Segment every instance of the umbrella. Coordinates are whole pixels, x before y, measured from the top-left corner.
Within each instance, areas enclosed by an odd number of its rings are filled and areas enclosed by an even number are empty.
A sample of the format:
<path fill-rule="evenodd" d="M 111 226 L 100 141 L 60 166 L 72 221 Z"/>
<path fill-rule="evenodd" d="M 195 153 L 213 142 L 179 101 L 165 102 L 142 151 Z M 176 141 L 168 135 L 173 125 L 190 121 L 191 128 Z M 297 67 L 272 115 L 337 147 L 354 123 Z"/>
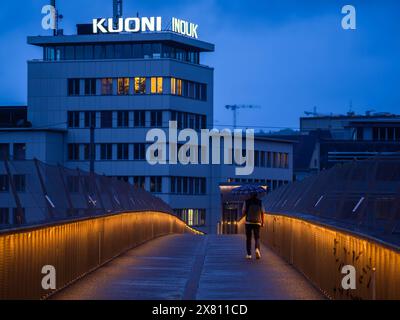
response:
<path fill-rule="evenodd" d="M 231 192 L 233 195 L 250 195 L 255 193 L 259 196 L 264 196 L 266 193 L 267 192 L 265 188 L 259 185 L 253 185 L 249 184 L 251 185 L 243 185 L 239 187 L 233 189 Z"/>

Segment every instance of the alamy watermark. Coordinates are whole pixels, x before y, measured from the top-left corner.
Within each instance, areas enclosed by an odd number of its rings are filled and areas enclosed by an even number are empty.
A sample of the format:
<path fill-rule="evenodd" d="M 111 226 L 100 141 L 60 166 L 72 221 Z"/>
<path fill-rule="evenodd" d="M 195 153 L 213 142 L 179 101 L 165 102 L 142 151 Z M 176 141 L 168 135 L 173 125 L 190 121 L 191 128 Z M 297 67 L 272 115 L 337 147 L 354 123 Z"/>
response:
<path fill-rule="evenodd" d="M 153 129 L 149 130 L 146 136 L 146 142 L 153 142 L 147 149 L 146 154 L 146 161 L 152 165 L 174 165 L 179 163 L 183 165 L 196 164 L 208 165 L 210 164 L 217 165 L 221 164 L 221 149 L 223 149 L 223 163 L 227 165 L 237 164 L 235 170 L 236 175 L 251 175 L 254 170 L 254 129 L 247 129 L 245 132 L 245 146 L 243 143 L 243 131 L 238 129 L 233 130 L 227 129 L 222 130 L 212 129 L 213 130 L 205 129 L 200 130 L 200 138 L 198 132 L 192 129 L 183 129 L 178 132 L 177 121 L 169 121 L 169 128 L 168 133 L 161 129 Z M 179 144 L 184 144 L 179 148 Z"/>

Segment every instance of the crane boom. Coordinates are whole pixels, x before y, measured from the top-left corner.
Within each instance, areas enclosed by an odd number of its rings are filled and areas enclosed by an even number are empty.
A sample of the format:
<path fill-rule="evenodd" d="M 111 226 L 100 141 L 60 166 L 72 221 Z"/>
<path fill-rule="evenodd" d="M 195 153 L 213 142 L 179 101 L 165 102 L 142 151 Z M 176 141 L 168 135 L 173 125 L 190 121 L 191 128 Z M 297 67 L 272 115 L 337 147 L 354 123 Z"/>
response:
<path fill-rule="evenodd" d="M 232 110 L 233 114 L 233 124 L 235 130 L 237 127 L 237 110 L 240 109 L 259 109 L 262 107 L 255 105 L 227 105 L 224 107 L 228 110 Z"/>

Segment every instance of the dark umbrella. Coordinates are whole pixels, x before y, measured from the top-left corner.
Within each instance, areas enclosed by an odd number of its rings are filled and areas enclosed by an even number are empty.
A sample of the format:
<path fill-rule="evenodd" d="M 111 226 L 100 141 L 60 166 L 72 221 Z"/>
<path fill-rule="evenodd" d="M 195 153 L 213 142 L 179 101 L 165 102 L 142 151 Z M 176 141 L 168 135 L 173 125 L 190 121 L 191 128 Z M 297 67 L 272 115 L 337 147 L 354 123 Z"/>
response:
<path fill-rule="evenodd" d="M 250 184 L 248 185 L 243 185 L 234 189 L 230 192 L 234 195 L 248 196 L 252 194 L 256 194 L 261 197 L 265 195 L 267 191 L 266 192 L 266 188 L 262 187 L 263 186 Z"/>

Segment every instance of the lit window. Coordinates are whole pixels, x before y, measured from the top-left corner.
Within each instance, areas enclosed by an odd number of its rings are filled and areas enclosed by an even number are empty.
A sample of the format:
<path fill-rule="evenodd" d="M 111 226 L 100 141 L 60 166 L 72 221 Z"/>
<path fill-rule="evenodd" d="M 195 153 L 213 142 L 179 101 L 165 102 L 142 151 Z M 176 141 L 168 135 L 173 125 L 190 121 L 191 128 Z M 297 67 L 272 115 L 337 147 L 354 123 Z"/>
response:
<path fill-rule="evenodd" d="M 136 77 L 135 80 L 135 84 L 134 88 L 135 94 L 145 94 L 146 92 L 146 78 L 142 77 Z"/>
<path fill-rule="evenodd" d="M 177 95 L 182 96 L 182 81 L 183 80 L 179 79 L 177 81 Z"/>
<path fill-rule="evenodd" d="M 151 93 L 154 94 L 162 94 L 163 90 L 163 78 L 161 77 L 152 77 L 151 80 Z"/>
<path fill-rule="evenodd" d="M 118 78 L 118 95 L 128 95 L 129 93 L 130 79 L 128 78 Z"/>
<path fill-rule="evenodd" d="M 176 95 L 176 78 L 171 78 L 171 93 L 172 95 Z"/>

